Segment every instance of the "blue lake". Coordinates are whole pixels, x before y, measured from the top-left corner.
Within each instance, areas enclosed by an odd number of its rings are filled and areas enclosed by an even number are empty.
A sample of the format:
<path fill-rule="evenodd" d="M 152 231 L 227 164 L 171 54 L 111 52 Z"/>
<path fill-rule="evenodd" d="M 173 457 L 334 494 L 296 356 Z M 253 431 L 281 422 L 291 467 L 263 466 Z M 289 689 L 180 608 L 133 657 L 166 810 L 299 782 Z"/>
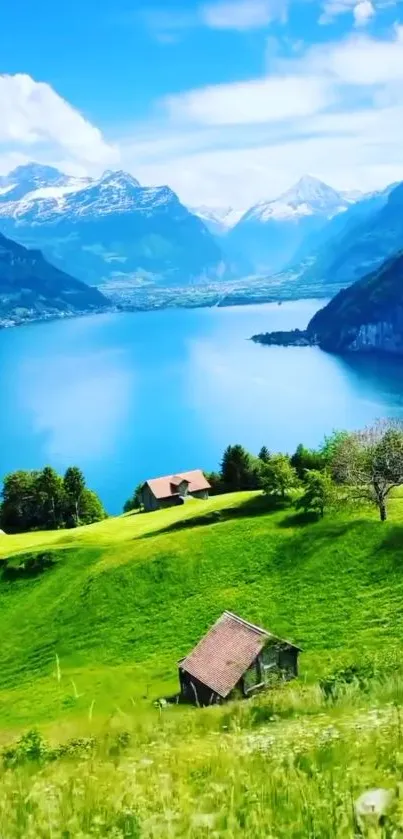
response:
<path fill-rule="evenodd" d="M 371 357 L 339 358 L 313 348 L 282 348 L 257 346 L 246 339 L 256 332 L 305 326 L 320 303 L 310 300 L 286 304 L 104 315 L 35 325 L 0 331 L 0 391 L 2 396 L 0 422 L 0 475 L 18 468 L 30 469 L 50 464 L 62 471 L 68 464 L 78 464 L 111 513 L 117 513 L 140 479 L 199 467 L 209 470 L 216 468 L 226 444 L 240 442 L 256 453 L 263 443 L 271 450 L 293 451 L 299 442 L 316 446 L 334 428 L 356 428 L 382 416 L 403 416 L 403 381 L 401 360 Z"/>

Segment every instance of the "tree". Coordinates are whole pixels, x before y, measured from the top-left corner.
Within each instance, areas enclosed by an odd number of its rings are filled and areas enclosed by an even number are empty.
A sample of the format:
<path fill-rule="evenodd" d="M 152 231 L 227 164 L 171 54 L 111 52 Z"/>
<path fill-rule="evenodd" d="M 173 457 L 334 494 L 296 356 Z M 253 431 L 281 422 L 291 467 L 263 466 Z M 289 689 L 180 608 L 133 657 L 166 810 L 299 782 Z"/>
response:
<path fill-rule="evenodd" d="M 349 486 L 351 498 L 365 500 L 375 504 L 379 511 L 381 521 L 387 520 L 387 499 L 393 489 L 403 484 L 403 423 L 389 420 L 378 422 L 373 426 L 352 434 L 343 435 L 335 446 L 332 455 L 331 466 L 334 479 L 339 483 Z"/>
<path fill-rule="evenodd" d="M 296 507 L 304 510 L 304 512 L 312 512 L 317 513 L 322 519 L 326 510 L 335 503 L 336 499 L 335 487 L 330 474 L 326 471 L 312 470 L 308 470 L 304 477 L 304 491 L 302 496 L 296 501 Z"/>
<path fill-rule="evenodd" d="M 39 519 L 38 525 L 46 529 L 56 529 L 64 525 L 64 492 L 62 479 L 52 467 L 46 466 L 42 471 L 38 473 L 33 485 L 38 507 Z"/>
<path fill-rule="evenodd" d="M 263 493 L 284 499 L 293 487 L 298 485 L 298 479 L 296 471 L 290 462 L 290 460 L 286 455 L 280 454 L 276 454 L 271 456 L 269 463 L 265 465 L 262 478 Z"/>
<path fill-rule="evenodd" d="M 65 501 L 66 519 L 68 523 L 72 523 L 77 527 L 80 523 L 80 504 L 83 493 L 86 488 L 86 484 L 84 476 L 81 470 L 77 467 L 73 466 L 68 468 L 65 473 L 63 480 L 63 484 L 65 496 Z"/>
<path fill-rule="evenodd" d="M 295 468 L 299 478 L 303 481 L 307 470 L 320 470 L 324 468 L 326 464 L 325 455 L 320 451 L 306 448 L 303 444 L 299 444 L 295 452 L 290 459 L 291 465 Z"/>
<path fill-rule="evenodd" d="M 220 472 L 206 472 L 205 476 L 210 485 L 210 495 L 216 495 L 220 494 L 224 492 L 224 488 L 222 478 Z"/>
<path fill-rule="evenodd" d="M 86 488 L 81 492 L 79 511 L 80 523 L 84 525 L 91 524 L 105 519 L 107 515 L 101 501 L 95 492 Z"/>
<path fill-rule="evenodd" d="M 133 511 L 131 510 L 142 509 L 142 490 L 143 484 L 141 483 L 137 485 L 137 486 L 133 494 L 125 503 L 123 508 L 123 512 L 126 513 Z"/>
<path fill-rule="evenodd" d="M 259 460 L 260 460 L 264 463 L 268 463 L 270 458 L 270 453 L 267 447 L 266 446 L 262 446 L 258 455 Z"/>
<path fill-rule="evenodd" d="M 3 483 L 2 500 L 0 511 L 0 526 L 7 532 L 23 532 L 32 529 L 38 523 L 38 513 L 36 501 L 36 491 L 35 486 L 38 473 L 31 471 L 24 471 L 20 470 L 6 476 Z"/>
<path fill-rule="evenodd" d="M 259 478 L 255 459 L 240 445 L 237 444 L 232 446 L 228 446 L 224 453 L 221 465 L 221 477 L 225 491 L 237 491 L 258 488 Z"/>

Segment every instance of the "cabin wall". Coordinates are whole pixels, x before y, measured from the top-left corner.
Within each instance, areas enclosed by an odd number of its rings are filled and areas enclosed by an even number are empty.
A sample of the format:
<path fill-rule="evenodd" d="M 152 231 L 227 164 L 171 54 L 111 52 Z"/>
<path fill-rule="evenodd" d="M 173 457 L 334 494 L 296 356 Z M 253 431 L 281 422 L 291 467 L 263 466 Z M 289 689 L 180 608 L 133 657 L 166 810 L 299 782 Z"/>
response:
<path fill-rule="evenodd" d="M 209 491 L 206 489 L 203 490 L 196 491 L 189 493 L 193 496 L 192 497 L 200 499 L 207 500 L 209 497 Z"/>
<path fill-rule="evenodd" d="M 150 512 L 159 509 L 159 503 L 152 492 L 147 484 L 145 484 L 142 489 L 141 495 L 142 497 L 142 503 L 145 511 Z"/>
<path fill-rule="evenodd" d="M 195 705 L 205 706 L 213 704 L 219 704 L 222 700 L 220 696 L 198 680 L 179 667 L 179 679 L 181 691 L 181 699 Z"/>

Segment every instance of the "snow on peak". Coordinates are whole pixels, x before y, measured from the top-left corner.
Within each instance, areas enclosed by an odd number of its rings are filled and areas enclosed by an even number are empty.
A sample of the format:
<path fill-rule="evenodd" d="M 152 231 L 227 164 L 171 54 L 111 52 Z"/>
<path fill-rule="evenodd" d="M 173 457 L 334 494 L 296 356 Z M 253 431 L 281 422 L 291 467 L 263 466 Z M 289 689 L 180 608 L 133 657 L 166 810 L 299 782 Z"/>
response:
<path fill-rule="evenodd" d="M 348 201 L 339 193 L 331 187 L 312 176 L 306 174 L 296 184 L 274 200 L 258 202 L 247 214 L 247 218 L 264 222 L 273 219 L 294 219 L 303 216 L 321 215 L 330 218 L 347 207 Z"/>
<path fill-rule="evenodd" d="M 17 184 L 22 184 L 29 183 L 33 185 L 42 185 L 61 184 L 68 180 L 68 176 L 58 170 L 54 167 L 40 164 L 32 162 L 33 163 L 24 164 L 17 167 L 6 176 L 8 183 Z"/>
<path fill-rule="evenodd" d="M 106 170 L 101 177 L 98 182 L 101 185 L 111 187 L 115 187 L 120 190 L 130 187 L 139 188 L 140 184 L 138 180 L 128 173 L 122 170 L 115 171 L 111 170 Z"/>
<path fill-rule="evenodd" d="M 202 205 L 197 207 L 188 207 L 189 211 L 200 219 L 207 227 L 211 232 L 223 234 L 235 226 L 245 213 L 245 210 L 236 209 L 229 206 L 223 207 Z"/>

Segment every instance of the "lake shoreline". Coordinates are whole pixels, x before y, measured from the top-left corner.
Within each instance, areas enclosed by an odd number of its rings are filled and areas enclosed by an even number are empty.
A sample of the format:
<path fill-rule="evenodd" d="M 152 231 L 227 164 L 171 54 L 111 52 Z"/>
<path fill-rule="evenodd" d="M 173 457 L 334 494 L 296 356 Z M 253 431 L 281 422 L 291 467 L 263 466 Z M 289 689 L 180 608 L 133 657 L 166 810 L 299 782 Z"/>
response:
<path fill-rule="evenodd" d="M 245 298 L 237 297 L 232 298 L 228 295 L 220 300 L 201 300 L 197 302 L 187 301 L 182 303 L 178 301 L 172 302 L 162 302 L 158 305 L 152 305 L 148 303 L 132 305 L 126 305 L 114 303 L 99 310 L 89 310 L 77 312 L 66 312 L 47 314 L 45 313 L 41 316 L 15 320 L 5 317 L 0 319 L 0 330 L 4 330 L 44 323 L 70 320 L 85 317 L 108 314 L 120 314 L 148 312 L 157 312 L 177 310 L 190 311 L 200 309 L 212 309 L 217 308 L 222 309 L 238 307 L 272 304 L 281 305 L 294 302 L 316 300 L 325 302 L 330 298 L 316 294 L 280 296 L 266 295 L 252 295 Z"/>

